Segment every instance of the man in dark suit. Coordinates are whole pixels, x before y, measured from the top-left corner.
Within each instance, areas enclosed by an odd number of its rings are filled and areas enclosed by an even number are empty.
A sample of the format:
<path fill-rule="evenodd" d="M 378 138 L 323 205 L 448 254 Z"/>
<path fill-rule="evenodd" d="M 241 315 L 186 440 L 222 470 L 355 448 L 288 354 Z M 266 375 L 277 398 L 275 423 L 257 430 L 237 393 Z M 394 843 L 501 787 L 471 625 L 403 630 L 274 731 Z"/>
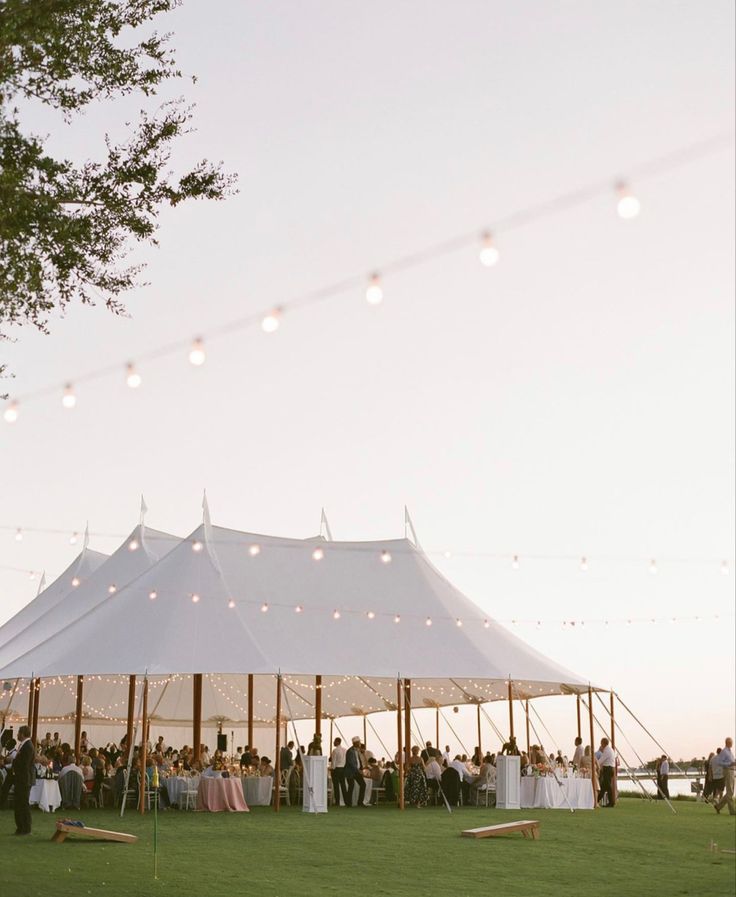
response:
<path fill-rule="evenodd" d="M 346 753 L 345 764 L 345 778 L 348 801 L 352 799 L 352 792 L 353 782 L 357 781 L 359 789 L 357 804 L 360 807 L 364 806 L 364 800 L 366 789 L 366 783 L 362 774 L 360 748 L 360 738 L 356 735 L 352 740 L 352 744 Z M 351 807 L 351 803 L 347 802 L 346 805 Z"/>
<path fill-rule="evenodd" d="M 31 733 L 30 728 L 24 725 L 18 729 L 18 746 L 16 755 L 13 761 L 12 768 L 14 779 L 14 805 L 16 828 L 16 835 L 31 835 L 31 817 L 29 800 L 32 783 L 35 754 L 35 749 L 30 737 Z"/>

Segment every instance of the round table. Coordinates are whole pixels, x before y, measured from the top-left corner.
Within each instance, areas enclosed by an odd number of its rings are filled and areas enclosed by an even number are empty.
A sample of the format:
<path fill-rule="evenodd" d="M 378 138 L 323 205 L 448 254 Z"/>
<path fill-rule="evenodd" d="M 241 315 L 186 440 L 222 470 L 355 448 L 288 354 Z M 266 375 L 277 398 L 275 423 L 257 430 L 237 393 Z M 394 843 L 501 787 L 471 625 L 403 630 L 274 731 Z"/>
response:
<path fill-rule="evenodd" d="M 245 801 L 242 784 L 238 778 L 229 778 L 202 776 L 199 781 L 197 803 L 197 810 L 215 812 L 223 811 L 248 812 L 248 807 Z"/>
<path fill-rule="evenodd" d="M 182 776 L 172 776 L 164 780 L 170 803 L 180 805 L 182 793 L 188 790 L 198 790 L 199 776 L 190 777 Z"/>
<path fill-rule="evenodd" d="M 37 804 L 43 812 L 54 812 L 55 809 L 61 806 L 61 795 L 57 780 L 52 779 L 38 779 L 31 789 L 29 799 L 29 805 Z"/>
<path fill-rule="evenodd" d="M 249 806 L 268 806 L 271 802 L 273 787 L 273 776 L 243 776 L 241 780 L 245 802 Z"/>

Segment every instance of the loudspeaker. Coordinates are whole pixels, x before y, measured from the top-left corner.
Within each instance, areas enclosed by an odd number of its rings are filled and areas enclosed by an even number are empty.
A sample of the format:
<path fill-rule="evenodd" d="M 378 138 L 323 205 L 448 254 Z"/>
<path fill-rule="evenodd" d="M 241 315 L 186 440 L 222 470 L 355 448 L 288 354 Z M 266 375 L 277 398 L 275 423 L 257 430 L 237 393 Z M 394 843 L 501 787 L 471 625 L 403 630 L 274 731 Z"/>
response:
<path fill-rule="evenodd" d="M 227 752 L 227 735 L 223 733 L 218 733 L 217 738 L 217 749 L 223 752 Z"/>

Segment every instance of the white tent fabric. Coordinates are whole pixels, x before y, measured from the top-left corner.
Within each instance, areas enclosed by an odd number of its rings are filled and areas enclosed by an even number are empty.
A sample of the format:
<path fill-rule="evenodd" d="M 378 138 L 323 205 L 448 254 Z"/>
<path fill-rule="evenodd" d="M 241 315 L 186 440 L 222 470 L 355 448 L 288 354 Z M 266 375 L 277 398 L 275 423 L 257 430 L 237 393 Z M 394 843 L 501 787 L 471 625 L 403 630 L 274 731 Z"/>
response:
<path fill-rule="evenodd" d="M 64 571 L 49 585 L 9 620 L 0 627 L 0 649 L 28 627 L 40 620 L 43 616 L 54 608 L 75 590 L 74 582 L 84 583 L 109 557 L 105 554 L 92 550 L 85 547 Z"/>
<path fill-rule="evenodd" d="M 102 600 L 110 594 L 109 590 L 123 587 L 152 566 L 180 542 L 180 538 L 139 525 L 113 554 L 89 572 L 76 571 L 65 584 L 68 590 L 54 605 L 49 607 L 15 635 L 0 645 L 0 667 L 4 666 L 75 621 L 81 618 Z M 79 583 L 76 587 L 71 584 L 72 579 Z"/>
<path fill-rule="evenodd" d="M 283 712 L 294 718 L 314 717 L 315 675 L 323 675 L 323 711 L 333 717 L 392 709 L 397 676 L 412 678 L 415 706 L 429 707 L 507 699 L 510 679 L 517 698 L 584 691 L 588 682 L 544 657 L 485 615 L 441 575 L 418 548 L 406 539 L 377 542 L 340 542 L 269 537 L 216 527 L 206 522 L 154 563 L 113 594 L 102 593 L 84 614 L 6 664 L 0 674 L 6 680 L 34 675 L 43 677 L 41 718 L 61 721 L 73 714 L 76 675 L 85 674 L 85 719 L 116 722 L 126 717 L 128 674 L 150 675 L 152 716 L 162 724 L 192 719 L 192 673 L 204 673 L 203 718 L 234 724 L 247 720 L 247 675 L 255 673 L 254 718 L 263 722 L 274 720 L 275 673 L 282 672 L 289 705 Z M 66 619 L 57 612 L 59 626 Z"/>

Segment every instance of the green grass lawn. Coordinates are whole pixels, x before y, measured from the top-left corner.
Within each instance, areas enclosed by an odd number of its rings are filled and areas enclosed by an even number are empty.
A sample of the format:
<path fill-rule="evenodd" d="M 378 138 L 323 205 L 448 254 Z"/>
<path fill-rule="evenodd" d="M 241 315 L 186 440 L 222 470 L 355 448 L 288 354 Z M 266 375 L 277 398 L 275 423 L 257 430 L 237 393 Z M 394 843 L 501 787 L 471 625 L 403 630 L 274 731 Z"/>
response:
<path fill-rule="evenodd" d="M 132 897 L 197 895 L 223 897 L 250 894 L 260 897 L 323 897 L 330 894 L 465 897 L 485 895 L 552 897 L 644 897 L 648 895 L 730 897 L 736 893 L 736 857 L 708 851 L 709 842 L 733 849 L 736 842 L 736 818 L 716 814 L 710 806 L 687 802 L 678 803 L 676 817 L 663 805 L 624 798 L 613 811 L 505 811 L 465 808 L 449 814 L 442 808 L 408 809 L 402 814 L 392 807 L 343 809 L 312 817 L 293 807 L 277 815 L 269 808 L 256 808 L 249 814 L 212 814 L 171 811 L 159 815 L 159 881 L 153 878 L 153 816 L 127 812 L 123 822 L 113 810 L 87 810 L 75 815 L 88 825 L 131 832 L 141 839 L 134 845 L 92 842 L 84 839 L 57 844 L 50 842 L 56 817 L 33 810 L 33 836 L 14 838 L 13 812 L 0 812 L 1 892 L 9 897 L 86 897 Z M 525 818 L 541 819 L 541 841 L 533 842 L 517 834 L 494 839 L 474 840 L 459 837 L 461 829 Z"/>

